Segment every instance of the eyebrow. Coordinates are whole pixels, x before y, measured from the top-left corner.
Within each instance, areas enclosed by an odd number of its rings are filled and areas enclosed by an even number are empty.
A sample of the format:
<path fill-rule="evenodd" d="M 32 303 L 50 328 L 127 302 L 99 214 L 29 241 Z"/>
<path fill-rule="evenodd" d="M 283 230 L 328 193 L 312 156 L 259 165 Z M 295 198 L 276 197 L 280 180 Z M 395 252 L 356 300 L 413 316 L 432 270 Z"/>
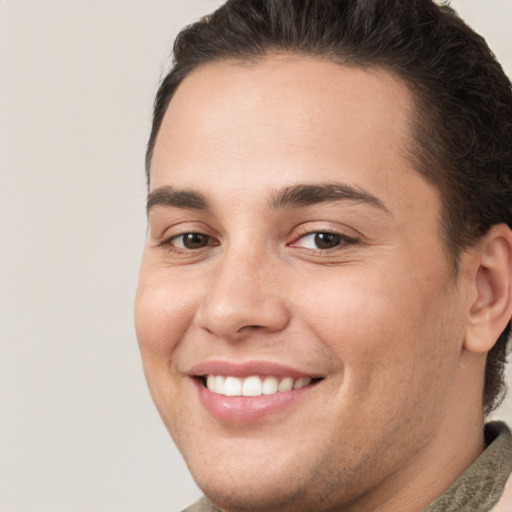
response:
<path fill-rule="evenodd" d="M 299 207 L 344 200 L 367 204 L 389 213 L 389 211 L 381 200 L 363 189 L 344 183 L 329 183 L 327 184 L 303 184 L 287 187 L 277 192 L 271 199 L 271 206 L 274 208 Z"/>
<path fill-rule="evenodd" d="M 300 184 L 283 188 L 271 196 L 270 203 L 271 208 L 276 209 L 304 207 L 318 204 L 345 200 L 354 202 L 367 204 L 389 213 L 389 211 L 381 200 L 363 189 L 344 183 L 329 183 L 327 184 Z M 170 186 L 164 186 L 156 189 L 148 194 L 146 209 L 148 213 L 157 206 L 172 207 L 210 212 L 210 206 L 206 196 L 196 191 L 184 189 L 185 190 L 176 189 Z"/>
<path fill-rule="evenodd" d="M 164 186 L 156 189 L 148 194 L 146 209 L 147 213 L 157 206 L 172 207 L 195 210 L 208 211 L 211 209 L 205 196 L 195 191 L 189 190 L 177 190 L 170 186 Z"/>

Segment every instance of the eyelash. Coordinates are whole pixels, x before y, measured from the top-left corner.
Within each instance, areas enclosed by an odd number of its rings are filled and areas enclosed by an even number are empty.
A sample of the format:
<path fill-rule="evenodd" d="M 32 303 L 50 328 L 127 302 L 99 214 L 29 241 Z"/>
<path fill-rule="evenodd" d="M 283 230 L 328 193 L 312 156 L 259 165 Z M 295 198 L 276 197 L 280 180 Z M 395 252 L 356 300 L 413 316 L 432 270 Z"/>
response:
<path fill-rule="evenodd" d="M 171 252 L 177 254 L 189 254 L 197 252 L 205 248 L 220 245 L 216 242 L 212 244 L 213 237 L 205 233 L 198 231 L 190 231 L 175 235 L 163 241 L 161 245 L 166 247 Z M 307 237 L 330 236 L 337 237 L 338 241 L 335 246 L 326 248 L 314 248 L 302 247 L 302 249 L 314 254 L 323 254 L 341 250 L 347 246 L 355 245 L 359 243 L 358 239 L 336 231 L 326 230 L 316 230 L 314 231 L 306 231 L 302 233 L 292 242 L 288 244 L 288 247 L 301 247 L 297 242 L 304 241 Z M 206 242 L 203 246 L 196 248 L 179 247 L 175 245 L 176 240 L 182 239 L 187 236 L 195 236 L 206 237 Z M 314 242 L 318 245 L 318 240 Z"/>
<path fill-rule="evenodd" d="M 213 237 L 202 232 L 196 231 L 190 231 L 175 235 L 163 241 L 161 245 L 167 247 L 169 251 L 179 254 L 188 254 L 192 252 L 196 252 L 205 247 L 219 245 L 216 243 L 212 244 Z M 194 235 L 208 238 L 207 239 L 207 243 L 203 246 L 195 249 L 183 247 L 178 247 L 174 244 L 176 240 L 181 239 L 187 236 L 192 236 Z"/>
<path fill-rule="evenodd" d="M 341 250 L 348 246 L 355 245 L 359 243 L 358 239 L 337 231 L 327 230 L 315 230 L 302 233 L 288 246 L 297 247 L 299 241 L 304 241 L 308 237 L 313 237 L 324 236 L 326 235 L 339 238 L 335 246 L 327 248 L 310 248 L 304 247 L 302 248 L 313 253 L 322 254 Z M 316 246 L 319 242 L 315 240 Z"/>

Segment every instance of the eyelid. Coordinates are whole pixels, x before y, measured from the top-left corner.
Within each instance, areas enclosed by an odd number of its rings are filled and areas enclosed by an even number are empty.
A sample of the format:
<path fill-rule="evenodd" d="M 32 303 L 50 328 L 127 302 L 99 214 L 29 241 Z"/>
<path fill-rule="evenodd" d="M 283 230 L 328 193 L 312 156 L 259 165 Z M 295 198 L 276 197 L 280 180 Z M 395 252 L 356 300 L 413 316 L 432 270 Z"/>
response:
<path fill-rule="evenodd" d="M 213 236 L 203 231 L 196 230 L 192 230 L 187 230 L 176 233 L 170 236 L 166 237 L 161 241 L 159 245 L 164 246 L 170 246 L 174 248 L 178 251 L 187 252 L 196 252 L 203 248 L 193 249 L 189 249 L 181 247 L 177 247 L 173 245 L 173 241 L 187 235 L 196 234 L 209 238 L 209 242 L 205 247 L 217 246 L 219 244 Z M 215 243 L 210 243 L 212 241 Z"/>
<path fill-rule="evenodd" d="M 170 212 L 162 208 L 151 211 L 148 226 L 149 233 L 156 245 L 165 240 L 169 240 L 174 235 L 178 235 L 190 232 L 198 232 L 210 235 L 216 238 L 217 232 L 211 227 L 209 223 L 199 216 L 191 215 L 186 212 Z"/>
<path fill-rule="evenodd" d="M 170 224 L 162 228 L 159 234 L 153 238 L 154 242 L 154 247 L 162 249 L 171 256 L 182 257 L 198 257 L 206 254 L 204 253 L 216 246 L 220 245 L 218 233 L 208 225 L 201 221 L 184 219 L 184 220 Z M 196 248 L 187 248 L 182 246 L 176 245 L 175 240 L 189 234 L 197 234 L 208 237 L 208 242 L 205 246 Z"/>
<path fill-rule="evenodd" d="M 306 225 L 304 226 L 299 226 L 296 230 L 292 242 L 286 244 L 290 247 L 295 247 L 312 252 L 325 254 L 325 253 L 343 250 L 348 246 L 352 246 L 361 242 L 361 237 L 358 235 L 349 235 L 343 229 L 328 228 L 324 228 L 320 226 L 318 228 Z M 341 238 L 340 244 L 332 248 L 324 249 L 319 248 L 315 249 L 304 247 L 302 247 L 297 243 L 301 240 L 309 236 L 316 235 L 319 234 L 330 234 L 338 236 Z"/>
<path fill-rule="evenodd" d="M 171 238 L 190 233 L 197 233 L 206 235 L 214 238 L 218 238 L 217 232 L 204 222 L 198 219 L 189 219 L 186 218 L 177 220 L 165 219 L 158 223 L 150 224 L 150 232 L 154 241 L 158 243 L 169 241 Z"/>

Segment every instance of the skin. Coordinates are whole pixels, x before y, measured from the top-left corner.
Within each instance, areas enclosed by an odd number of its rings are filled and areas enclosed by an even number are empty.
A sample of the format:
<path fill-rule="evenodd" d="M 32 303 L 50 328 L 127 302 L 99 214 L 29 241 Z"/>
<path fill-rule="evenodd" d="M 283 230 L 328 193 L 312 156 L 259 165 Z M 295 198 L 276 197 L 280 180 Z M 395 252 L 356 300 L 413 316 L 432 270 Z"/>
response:
<path fill-rule="evenodd" d="M 409 118 L 414 107 L 410 92 L 400 80 L 383 70 L 362 70 L 302 57 L 275 55 L 248 67 L 225 62 L 202 66 L 184 80 L 171 102 L 156 142 L 151 169 L 150 198 L 167 187 L 199 193 L 208 205 L 186 202 L 186 206 L 152 203 L 136 301 L 136 327 L 148 384 L 157 408 L 197 482 L 209 498 L 223 511 L 420 511 L 438 496 L 470 465 L 483 449 L 481 395 L 487 345 L 495 332 L 476 318 L 486 304 L 496 303 L 492 272 L 482 273 L 482 255 L 488 246 L 488 262 L 507 260 L 509 243 L 487 243 L 462 255 L 459 274 L 455 277 L 440 236 L 440 204 L 438 192 L 413 169 L 408 157 L 411 146 Z M 211 359 L 234 362 L 261 361 L 283 364 L 321 379 L 290 406 L 248 424 L 220 420 L 207 411 L 198 398 L 196 380 L 189 374 L 194 366 Z M 310 204 L 275 205 L 277 195 L 289 186 L 348 184 L 366 196 Z M 318 249 L 311 233 L 341 233 L 340 244 L 330 249 Z M 203 232 L 206 246 L 187 250 L 181 234 Z"/>

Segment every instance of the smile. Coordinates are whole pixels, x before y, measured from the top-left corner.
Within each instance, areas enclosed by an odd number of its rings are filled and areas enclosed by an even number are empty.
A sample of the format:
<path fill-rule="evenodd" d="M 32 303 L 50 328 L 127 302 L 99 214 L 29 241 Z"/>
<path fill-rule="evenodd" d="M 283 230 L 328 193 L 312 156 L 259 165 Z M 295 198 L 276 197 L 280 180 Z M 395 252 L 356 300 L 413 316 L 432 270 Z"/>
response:
<path fill-rule="evenodd" d="M 220 360 L 211 360 L 200 363 L 189 370 L 188 374 L 195 388 L 200 402 L 208 413 L 224 424 L 249 425 L 258 421 L 271 421 L 274 415 L 294 407 L 309 396 L 317 396 L 315 390 L 318 384 L 325 379 L 325 375 L 320 375 L 314 370 L 294 367 L 266 361 L 233 362 Z"/>
<path fill-rule="evenodd" d="M 258 376 L 251 376 L 243 378 L 233 376 L 211 375 L 205 376 L 205 383 L 208 390 L 214 393 L 230 397 L 240 396 L 249 397 L 255 397 L 263 395 L 271 395 L 300 389 L 309 385 L 313 382 L 311 377 L 302 377 L 298 378 L 269 376 L 262 378 Z"/>

